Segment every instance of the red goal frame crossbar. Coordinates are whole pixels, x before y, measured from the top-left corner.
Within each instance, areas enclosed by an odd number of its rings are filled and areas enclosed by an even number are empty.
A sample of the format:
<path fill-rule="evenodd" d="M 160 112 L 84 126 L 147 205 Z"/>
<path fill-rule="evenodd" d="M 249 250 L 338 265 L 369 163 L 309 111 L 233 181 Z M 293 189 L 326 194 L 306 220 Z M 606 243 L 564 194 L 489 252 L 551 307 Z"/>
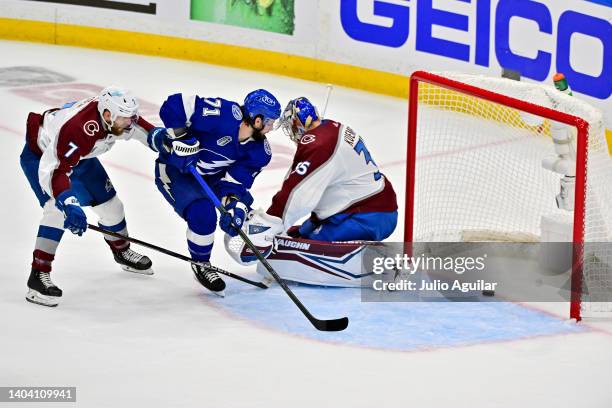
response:
<path fill-rule="evenodd" d="M 583 254 L 585 205 L 586 194 L 587 160 L 586 152 L 588 139 L 589 124 L 584 119 L 558 111 L 470 85 L 435 74 L 423 71 L 416 71 L 410 76 L 409 98 L 408 131 L 406 179 L 407 186 L 405 206 L 406 210 L 404 228 L 404 242 L 413 243 L 414 211 L 415 171 L 419 83 L 423 82 L 495 103 L 504 105 L 518 110 L 571 126 L 577 128 L 577 142 L 575 200 L 573 232 L 573 258 L 572 265 L 570 317 L 581 321 L 580 308 L 582 286 Z"/>

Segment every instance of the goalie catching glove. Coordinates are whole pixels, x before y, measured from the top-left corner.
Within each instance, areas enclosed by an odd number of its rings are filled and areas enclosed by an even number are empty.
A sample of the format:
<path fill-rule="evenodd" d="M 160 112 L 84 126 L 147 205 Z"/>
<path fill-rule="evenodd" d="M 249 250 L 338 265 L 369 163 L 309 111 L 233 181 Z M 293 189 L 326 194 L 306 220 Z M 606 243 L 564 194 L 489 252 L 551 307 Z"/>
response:
<path fill-rule="evenodd" d="M 280 218 L 266 214 L 263 210 L 259 209 L 250 212 L 242 227 L 242 230 L 263 255 L 265 257 L 269 256 L 273 249 L 274 241 L 274 237 L 283 232 L 283 224 Z M 257 257 L 246 245 L 241 237 L 225 235 L 225 242 L 226 249 L 233 259 L 244 265 L 252 264 L 257 261 Z"/>

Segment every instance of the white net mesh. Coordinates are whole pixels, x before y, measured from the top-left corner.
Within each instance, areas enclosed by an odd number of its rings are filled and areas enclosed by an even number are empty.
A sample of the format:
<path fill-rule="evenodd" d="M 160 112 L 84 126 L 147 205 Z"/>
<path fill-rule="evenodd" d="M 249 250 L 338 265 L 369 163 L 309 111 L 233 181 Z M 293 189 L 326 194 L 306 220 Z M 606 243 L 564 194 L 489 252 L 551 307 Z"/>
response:
<path fill-rule="evenodd" d="M 556 154 L 551 135 L 551 123 L 543 118 L 435 85 L 420 82 L 418 98 L 419 103 L 417 123 L 413 241 L 537 241 L 541 235 L 540 227 L 542 216 L 559 217 L 566 216 L 568 211 L 557 209 L 555 198 L 559 192 L 561 175 L 542 167 L 542 158 Z M 582 118 L 589 124 L 587 163 L 577 163 L 587 168 L 584 230 L 585 254 L 584 259 L 584 283 L 588 288 L 591 301 L 600 295 L 609 298 L 612 279 L 612 254 L 609 247 L 612 237 L 612 161 L 609 155 L 601 112 L 579 99 L 562 93 L 552 87 L 514 81 L 506 79 L 453 73 L 443 73 L 437 75 Z M 609 311 L 611 306 L 600 303 L 595 307 Z M 574 136 L 572 144 L 575 152 L 577 143 Z M 609 244 L 587 245 L 594 242 Z"/>

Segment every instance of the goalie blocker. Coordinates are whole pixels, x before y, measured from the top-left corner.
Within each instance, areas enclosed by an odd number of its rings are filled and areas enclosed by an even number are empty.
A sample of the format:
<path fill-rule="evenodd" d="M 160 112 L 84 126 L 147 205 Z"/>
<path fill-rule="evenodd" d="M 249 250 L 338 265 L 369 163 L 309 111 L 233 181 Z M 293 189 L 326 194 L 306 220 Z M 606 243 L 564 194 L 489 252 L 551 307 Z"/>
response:
<path fill-rule="evenodd" d="M 277 235 L 283 230 L 281 218 L 271 216 L 260 210 L 255 210 L 250 213 L 242 228 L 254 244 L 262 253 L 283 280 L 316 285 L 342 287 L 360 287 L 362 283 L 362 277 L 372 274 L 362 270 L 363 255 L 367 246 L 381 243 L 365 241 L 339 242 L 328 242 L 311 240 Z M 225 247 L 234 260 L 244 265 L 256 264 L 257 259 L 239 236 L 233 237 L 225 235 Z M 258 262 L 257 272 L 267 279 L 268 274 L 264 267 Z"/>

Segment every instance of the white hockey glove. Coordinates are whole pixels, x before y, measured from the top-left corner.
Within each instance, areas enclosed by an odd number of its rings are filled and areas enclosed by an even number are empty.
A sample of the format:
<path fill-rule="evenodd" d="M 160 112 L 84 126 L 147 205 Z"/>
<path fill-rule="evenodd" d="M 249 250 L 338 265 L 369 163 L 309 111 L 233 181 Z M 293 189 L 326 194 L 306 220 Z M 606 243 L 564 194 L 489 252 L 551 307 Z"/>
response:
<path fill-rule="evenodd" d="M 257 247 L 265 258 L 272 252 L 274 243 L 274 237 L 283 232 L 283 224 L 280 218 L 266 214 L 261 208 L 250 212 L 248 217 L 244 224 L 242 229 L 255 246 Z M 240 236 L 232 237 L 226 234 L 224 241 L 227 250 L 234 260 L 244 265 L 252 264 L 257 261 L 257 257 L 246 245 Z"/>

